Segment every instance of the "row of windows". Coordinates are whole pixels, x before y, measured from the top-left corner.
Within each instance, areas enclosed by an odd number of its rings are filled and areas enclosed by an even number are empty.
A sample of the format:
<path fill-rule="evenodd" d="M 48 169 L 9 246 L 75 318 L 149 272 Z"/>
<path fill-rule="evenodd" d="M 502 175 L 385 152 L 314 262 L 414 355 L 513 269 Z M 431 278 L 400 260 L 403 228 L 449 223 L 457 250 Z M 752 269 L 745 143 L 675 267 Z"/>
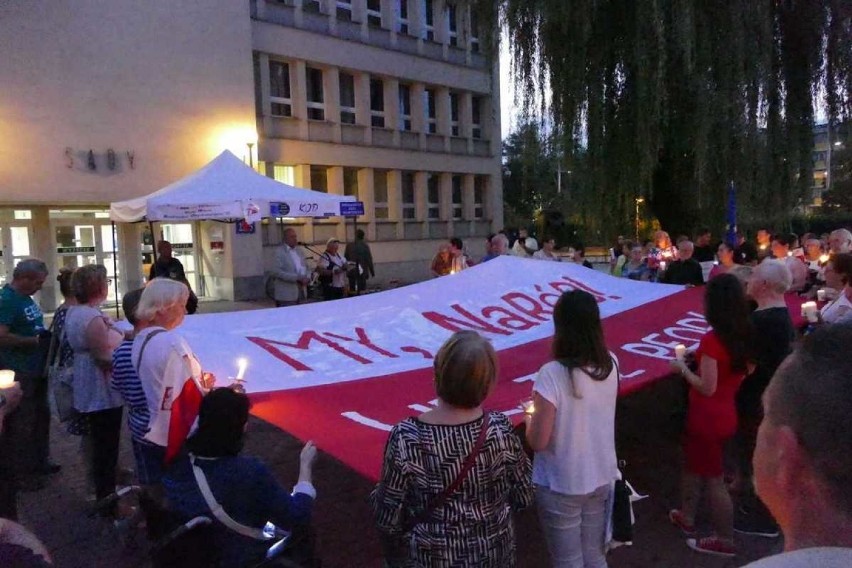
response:
<path fill-rule="evenodd" d="M 372 195 L 374 220 L 390 219 L 390 212 L 388 193 L 388 170 L 374 169 Z M 415 171 L 401 171 L 401 216 L 403 220 L 416 220 L 417 216 Z M 441 220 L 442 195 L 440 189 L 440 172 L 426 172 L 426 204 L 425 219 L 430 220 Z M 451 174 L 450 219 L 461 221 L 464 217 L 464 174 Z M 474 178 L 472 198 L 473 204 L 473 219 L 483 219 L 485 215 L 485 196 L 488 177 L 477 174 Z M 360 188 L 358 180 L 358 168 L 343 167 L 343 193 L 364 200 L 366 188 Z M 328 192 L 328 167 L 312 165 L 310 169 L 310 187 L 316 191 Z M 273 170 L 274 179 L 295 186 L 295 166 L 274 165 Z"/>
<path fill-rule="evenodd" d="M 436 41 L 436 29 L 441 29 L 450 46 L 460 46 L 459 32 L 461 28 L 468 33 L 472 52 L 480 52 L 479 27 L 476 11 L 468 7 L 460 7 L 453 3 L 436 2 L 432 0 L 366 0 L 366 20 L 368 25 L 388 29 L 393 28 L 398 34 L 413 35 L 413 28 L 410 14 L 416 11 L 422 24 L 419 36 L 426 41 Z M 353 0 L 335 0 L 335 13 L 338 20 L 353 21 Z M 323 0 L 306 0 L 303 5 L 303 10 L 312 13 L 324 13 Z M 383 1 L 390 2 L 393 13 L 393 22 L 385 22 L 382 7 Z M 462 15 L 466 16 L 466 21 L 462 23 Z"/>
<path fill-rule="evenodd" d="M 269 64 L 271 115 L 282 117 L 293 117 L 293 106 L 291 83 L 291 67 L 289 63 L 270 59 Z M 329 117 L 326 112 L 323 76 L 324 70 L 306 65 L 305 72 L 307 118 L 311 120 L 325 120 L 334 121 L 334 117 Z M 339 122 L 343 124 L 356 124 L 356 100 L 355 77 L 351 72 L 339 71 L 339 99 L 340 109 Z M 384 80 L 378 77 L 371 77 L 369 87 L 371 127 L 386 128 L 386 108 Z M 399 130 L 412 131 L 412 85 L 400 82 L 398 88 Z M 424 131 L 437 134 L 437 90 L 433 87 L 426 87 L 423 92 L 423 109 Z M 473 95 L 471 115 L 471 137 L 481 139 L 483 135 L 482 116 L 483 97 Z M 451 136 L 460 136 L 460 118 L 461 92 L 450 91 L 450 105 Z"/>

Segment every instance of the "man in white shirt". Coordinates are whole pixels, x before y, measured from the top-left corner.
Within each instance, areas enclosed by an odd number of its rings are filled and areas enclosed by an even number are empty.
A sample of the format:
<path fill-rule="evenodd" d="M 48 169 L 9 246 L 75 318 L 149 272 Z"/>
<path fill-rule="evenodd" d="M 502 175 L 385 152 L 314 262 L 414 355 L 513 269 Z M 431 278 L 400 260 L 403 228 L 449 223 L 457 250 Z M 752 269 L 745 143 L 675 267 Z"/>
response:
<path fill-rule="evenodd" d="M 846 229 L 838 229 L 830 233 L 829 242 L 830 251 L 832 254 L 852 252 L 852 232 Z"/>
<path fill-rule="evenodd" d="M 270 275 L 272 287 L 271 293 L 277 307 L 293 305 L 306 302 L 306 289 L 309 279 L 307 268 L 303 256 L 297 248 L 298 240 L 295 230 L 288 227 L 284 232 L 284 245 L 276 251 L 276 270 L 271 271 Z"/>
<path fill-rule="evenodd" d="M 747 565 L 751 568 L 836 568 L 852 566 L 852 492 L 849 487 L 852 468 L 852 430 L 846 426 L 852 411 L 852 360 L 847 351 L 852 342 L 852 325 L 832 325 L 815 330 L 780 366 L 763 396 L 765 416 L 759 429 L 754 457 L 756 491 L 778 522 L 785 536 L 785 552 Z"/>
<path fill-rule="evenodd" d="M 539 248 L 538 244 L 535 238 L 529 236 L 527 229 L 520 229 L 518 238 L 515 242 L 512 248 L 512 253 L 516 256 L 527 258 L 532 257 L 533 255 Z"/>

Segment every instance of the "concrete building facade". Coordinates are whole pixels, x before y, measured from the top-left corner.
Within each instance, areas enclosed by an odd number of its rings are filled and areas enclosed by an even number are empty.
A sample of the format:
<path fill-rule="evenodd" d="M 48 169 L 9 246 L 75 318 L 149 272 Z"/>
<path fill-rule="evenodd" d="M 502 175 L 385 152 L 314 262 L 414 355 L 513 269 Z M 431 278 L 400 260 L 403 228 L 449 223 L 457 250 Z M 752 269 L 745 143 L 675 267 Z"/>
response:
<path fill-rule="evenodd" d="M 365 215 L 356 219 L 288 219 L 264 221 L 253 234 L 238 234 L 233 223 L 154 224 L 155 235 L 173 241 L 195 287 L 204 295 L 227 299 L 247 299 L 263 295 L 263 272 L 270 267 L 285 224 L 295 227 L 302 241 L 322 246 L 330 236 L 351 241 L 356 221 L 371 243 L 380 281 L 428 278 L 428 264 L 440 241 L 457 235 L 479 254 L 484 236 L 498 228 L 503 215 L 500 165 L 499 78 L 497 63 L 485 56 L 475 16 L 464 3 L 437 0 L 209 0 L 205 2 L 149 2 L 77 0 L 72 3 L 13 0 L 0 6 L 0 115 L 0 279 L 9 279 L 14 262 L 29 255 L 44 258 L 52 269 L 99 261 L 118 274 L 120 293 L 141 285 L 150 242 L 146 224 L 117 225 L 114 233 L 106 212 L 110 202 L 150 193 L 190 173 L 227 148 L 269 177 L 314 190 L 355 195 L 365 203 Z M 50 278 L 39 300 L 50 310 L 58 299 Z"/>

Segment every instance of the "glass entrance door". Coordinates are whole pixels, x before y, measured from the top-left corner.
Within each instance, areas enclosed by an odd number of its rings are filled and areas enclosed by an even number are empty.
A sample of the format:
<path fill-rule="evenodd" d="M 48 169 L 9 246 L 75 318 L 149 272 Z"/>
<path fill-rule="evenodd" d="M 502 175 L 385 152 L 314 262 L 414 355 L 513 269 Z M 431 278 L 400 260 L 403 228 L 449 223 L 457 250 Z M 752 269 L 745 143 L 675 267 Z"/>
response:
<path fill-rule="evenodd" d="M 31 227 L 27 224 L 14 224 L 4 225 L 0 229 L 0 286 L 12 280 L 13 272 L 15 265 L 22 260 L 32 255 L 31 247 L 32 239 Z"/>
<path fill-rule="evenodd" d="M 163 240 L 170 242 L 172 246 L 172 256 L 182 263 L 186 277 L 191 287 L 198 295 L 202 295 L 198 285 L 198 275 L 197 270 L 198 262 L 196 251 L 194 229 L 193 223 L 171 223 L 160 225 L 160 234 Z"/>

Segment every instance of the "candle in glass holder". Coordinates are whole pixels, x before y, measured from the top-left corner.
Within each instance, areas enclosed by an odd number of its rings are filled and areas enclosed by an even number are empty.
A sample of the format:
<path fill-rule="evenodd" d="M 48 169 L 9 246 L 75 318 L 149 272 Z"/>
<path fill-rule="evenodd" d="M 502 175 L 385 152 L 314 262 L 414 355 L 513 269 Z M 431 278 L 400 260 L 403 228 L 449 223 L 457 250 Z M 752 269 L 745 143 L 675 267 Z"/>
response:
<path fill-rule="evenodd" d="M 660 261 L 659 265 L 659 269 L 663 271 L 666 269 L 666 261 Z"/>
<path fill-rule="evenodd" d="M 808 322 L 813 323 L 818 322 L 818 308 L 816 302 L 810 301 L 802 304 L 801 309 L 801 313 L 802 317 L 806 318 Z"/>
<path fill-rule="evenodd" d="M 826 293 L 825 289 L 819 289 L 817 292 L 817 298 L 818 302 L 825 302 L 826 300 Z"/>
<path fill-rule="evenodd" d="M 11 387 L 14 382 L 15 375 L 15 371 L 11 370 L 0 370 L 0 388 L 6 388 Z"/>
<path fill-rule="evenodd" d="M 679 344 L 675 346 L 675 356 L 678 361 L 682 361 L 684 358 L 686 351 L 686 346 L 682 344 Z"/>

